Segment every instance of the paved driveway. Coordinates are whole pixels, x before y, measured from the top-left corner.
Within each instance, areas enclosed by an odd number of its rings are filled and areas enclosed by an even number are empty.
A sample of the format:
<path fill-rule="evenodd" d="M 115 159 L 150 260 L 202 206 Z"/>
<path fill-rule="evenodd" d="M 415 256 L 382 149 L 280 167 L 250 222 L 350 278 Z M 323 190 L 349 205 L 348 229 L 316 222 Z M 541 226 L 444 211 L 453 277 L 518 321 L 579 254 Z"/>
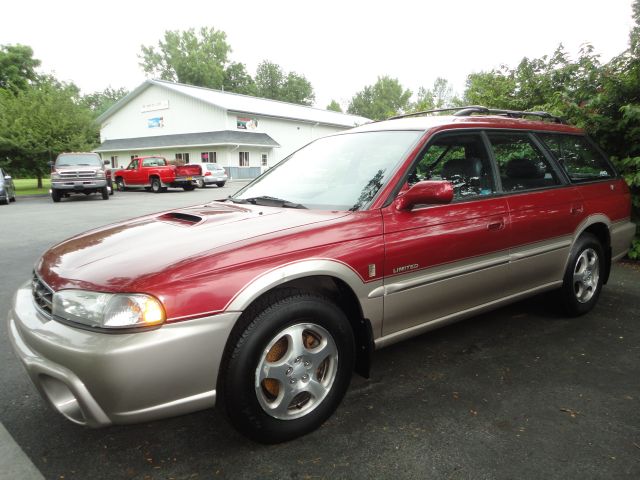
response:
<path fill-rule="evenodd" d="M 371 380 L 354 376 L 350 390 L 336 414 L 317 432 L 287 444 L 266 446 L 251 443 L 234 432 L 218 409 L 146 424 L 92 430 L 71 424 L 45 406 L 10 349 L 4 323 L 12 292 L 29 277 L 34 261 L 52 244 L 78 232 L 135 215 L 224 197 L 240 186 L 231 182 L 226 188 L 184 192 L 177 190 L 157 195 L 145 192 L 118 192 L 108 201 L 80 197 L 53 205 L 48 198 L 18 199 L 18 203 L 0 209 L 0 421 L 47 479 L 320 478 L 582 479 L 587 478 L 640 478 L 640 269 L 627 265 L 617 265 L 594 313 L 573 320 L 558 315 L 552 295 L 536 297 L 376 352 Z"/>

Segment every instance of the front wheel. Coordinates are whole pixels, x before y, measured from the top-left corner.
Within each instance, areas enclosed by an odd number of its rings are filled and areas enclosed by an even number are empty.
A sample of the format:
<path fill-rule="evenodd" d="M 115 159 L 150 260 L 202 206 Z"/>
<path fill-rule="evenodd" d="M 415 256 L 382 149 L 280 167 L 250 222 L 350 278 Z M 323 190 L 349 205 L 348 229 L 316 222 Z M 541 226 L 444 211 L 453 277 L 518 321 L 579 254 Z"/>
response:
<path fill-rule="evenodd" d="M 60 192 L 56 189 L 52 189 L 51 191 L 51 195 L 53 202 L 57 203 L 60 202 L 61 198 L 61 196 Z"/>
<path fill-rule="evenodd" d="M 109 188 L 106 186 L 101 189 L 102 200 L 109 200 Z"/>
<path fill-rule="evenodd" d="M 124 191 L 126 187 L 123 179 L 122 178 L 118 178 L 117 180 L 116 178 L 116 184 L 118 191 Z"/>
<path fill-rule="evenodd" d="M 605 260 L 603 248 L 596 236 L 585 232 L 578 239 L 574 245 L 563 281 L 561 293 L 565 311 L 572 316 L 582 315 L 590 311 L 596 304 L 602 288 L 603 280 L 602 275 L 605 269 Z"/>
<path fill-rule="evenodd" d="M 348 388 L 354 364 L 354 335 L 345 315 L 332 301 L 317 295 L 292 289 L 274 293 L 260 306 L 248 312 L 249 316 L 231 337 L 223 383 L 223 395 L 228 415 L 236 428 L 251 439 L 264 443 L 275 443 L 290 440 L 313 431 L 332 415 Z"/>
<path fill-rule="evenodd" d="M 161 183 L 159 178 L 155 177 L 151 179 L 151 191 L 155 193 L 159 193 L 163 191 Z"/>

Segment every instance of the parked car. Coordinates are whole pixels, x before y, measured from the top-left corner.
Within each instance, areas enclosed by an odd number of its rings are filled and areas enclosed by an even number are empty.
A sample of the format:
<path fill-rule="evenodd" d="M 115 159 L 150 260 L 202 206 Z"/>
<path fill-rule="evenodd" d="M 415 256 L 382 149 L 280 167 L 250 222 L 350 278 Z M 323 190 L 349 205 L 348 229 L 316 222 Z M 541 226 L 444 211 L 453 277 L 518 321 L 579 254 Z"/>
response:
<path fill-rule="evenodd" d="M 7 205 L 11 202 L 15 202 L 16 198 L 15 187 L 12 177 L 4 169 L 0 168 L 0 204 Z"/>
<path fill-rule="evenodd" d="M 223 167 L 216 163 L 207 163 L 203 165 L 203 174 L 202 178 L 198 183 L 198 187 L 203 188 L 210 184 L 214 184 L 219 187 L 223 187 L 226 183 L 228 179 L 228 175 Z"/>
<path fill-rule="evenodd" d="M 195 189 L 198 183 L 202 178 L 202 170 L 200 166 L 195 164 L 179 165 L 170 165 L 164 157 L 156 156 L 148 156 L 146 157 L 139 157 L 132 159 L 127 168 L 114 171 L 113 174 L 118 189 L 123 190 L 130 187 L 143 187 L 156 193 L 166 191 L 168 187 L 173 187 L 182 188 L 186 191 L 190 191 Z"/>
<path fill-rule="evenodd" d="M 368 376 L 372 351 L 430 330 L 545 291 L 556 290 L 559 304 L 571 316 L 585 314 L 594 307 L 615 261 L 625 256 L 634 233 L 629 189 L 604 155 L 583 132 L 547 114 L 505 111 L 474 107 L 457 110 L 452 116 L 424 115 L 373 123 L 311 142 L 226 200 L 153 214 L 88 232 L 51 247 L 36 264 L 32 280 L 17 292 L 9 317 L 9 334 L 14 348 L 43 397 L 72 422 L 95 427 L 152 420 L 207 408 L 222 399 L 234 427 L 254 440 L 269 443 L 289 440 L 316 429 L 333 413 L 347 390 L 353 371 Z"/>
<path fill-rule="evenodd" d="M 89 195 L 95 193 L 100 193 L 103 200 L 108 200 L 113 193 L 113 186 L 105 165 L 111 164 L 108 160 L 103 162 L 100 156 L 93 152 L 74 152 L 72 153 L 61 153 L 51 165 L 51 195 L 53 202 L 59 202 L 63 197 L 68 197 L 72 194 L 82 194 Z"/>

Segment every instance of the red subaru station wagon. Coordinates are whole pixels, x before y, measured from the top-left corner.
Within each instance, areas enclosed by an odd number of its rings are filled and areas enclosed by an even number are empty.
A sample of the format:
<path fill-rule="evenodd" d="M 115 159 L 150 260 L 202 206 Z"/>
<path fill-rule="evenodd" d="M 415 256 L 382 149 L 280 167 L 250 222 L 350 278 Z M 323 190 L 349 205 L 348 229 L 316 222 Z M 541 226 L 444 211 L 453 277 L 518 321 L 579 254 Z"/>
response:
<path fill-rule="evenodd" d="M 636 228 L 630 220 L 630 191 L 603 154 L 583 132 L 544 112 L 513 112 L 467 106 L 448 116 L 419 114 L 366 125 L 310 143 L 226 200 L 149 215 L 87 232 L 52 247 L 36 264 L 32 281 L 17 292 L 8 319 L 13 347 L 43 397 L 70 421 L 94 427 L 151 420 L 211 407 L 220 399 L 236 429 L 255 440 L 268 443 L 288 440 L 316 429 L 333 413 L 347 390 L 353 371 L 367 376 L 373 350 L 544 291 L 557 290 L 558 302 L 570 316 L 583 314 L 593 308 L 610 273 L 611 263 L 625 256 Z"/>

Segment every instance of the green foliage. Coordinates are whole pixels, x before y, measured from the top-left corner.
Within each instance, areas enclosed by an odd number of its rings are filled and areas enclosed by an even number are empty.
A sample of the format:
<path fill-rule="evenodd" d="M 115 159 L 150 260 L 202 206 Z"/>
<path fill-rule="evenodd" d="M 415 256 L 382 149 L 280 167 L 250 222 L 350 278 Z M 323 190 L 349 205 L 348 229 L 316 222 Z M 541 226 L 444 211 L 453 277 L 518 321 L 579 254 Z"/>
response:
<path fill-rule="evenodd" d="M 252 77 L 247 73 L 245 65 L 241 63 L 231 62 L 225 70 L 223 86 L 224 90 L 235 93 L 249 95 L 256 95 L 256 86 Z"/>
<path fill-rule="evenodd" d="M 58 153 L 65 151 L 86 151 L 98 144 L 98 129 L 93 120 L 93 112 L 83 104 L 78 88 L 72 84 L 61 83 L 51 77 L 41 77 L 38 81 L 15 93 L 5 89 L 0 89 L 0 158 L 4 159 L 3 163 L 12 170 L 35 175 L 40 179 L 49 171 L 48 162 L 54 159 Z"/>
<path fill-rule="evenodd" d="M 35 69 L 40 65 L 40 61 L 33 58 L 33 51 L 29 46 L 19 45 L 4 45 L 0 46 L 0 89 L 21 90 L 25 89 L 29 84 L 37 79 L 37 75 Z"/>
<path fill-rule="evenodd" d="M 265 59 L 258 65 L 255 77 L 256 92 L 257 96 L 277 100 L 300 104 L 309 106 L 313 104 L 315 96 L 311 83 L 302 75 L 292 72 L 285 74 L 280 66 Z"/>
<path fill-rule="evenodd" d="M 412 93 L 409 89 L 404 89 L 397 79 L 386 76 L 378 77 L 377 82 L 373 85 L 367 86 L 361 91 L 355 94 L 351 100 L 348 109 L 348 113 L 362 116 L 375 120 L 382 120 L 407 111 L 409 107 L 409 103 Z"/>
<path fill-rule="evenodd" d="M 106 111 L 118 101 L 129 93 L 125 88 L 114 89 L 108 86 L 106 89 L 82 96 L 81 103 L 93 112 L 96 118 Z"/>
<path fill-rule="evenodd" d="M 421 87 L 419 88 L 416 101 L 410 105 L 409 111 L 417 112 L 450 107 L 460 104 L 460 99 L 453 95 L 453 88 L 446 79 L 439 77 L 434 81 L 432 88 L 428 89 Z"/>
<path fill-rule="evenodd" d="M 223 87 L 225 79 L 225 73 L 231 48 L 226 41 L 226 34 L 213 28 L 203 27 L 198 33 L 193 29 L 182 31 L 165 31 L 164 40 L 159 41 L 157 47 L 143 45 L 139 56 L 141 60 L 140 65 L 147 74 L 165 80 L 218 89 Z"/>
<path fill-rule="evenodd" d="M 343 111 L 340 105 L 337 101 L 332 99 L 329 105 L 327 105 L 326 109 L 328 110 L 342 113 Z"/>

